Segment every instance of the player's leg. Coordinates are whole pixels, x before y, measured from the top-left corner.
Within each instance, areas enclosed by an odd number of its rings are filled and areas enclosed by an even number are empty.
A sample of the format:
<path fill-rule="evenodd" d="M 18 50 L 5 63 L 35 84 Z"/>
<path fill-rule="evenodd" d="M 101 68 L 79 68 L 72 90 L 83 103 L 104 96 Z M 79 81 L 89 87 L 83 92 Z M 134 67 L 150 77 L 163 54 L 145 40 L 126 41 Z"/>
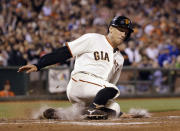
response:
<path fill-rule="evenodd" d="M 84 107 L 89 107 L 89 106 L 92 102 L 98 93 L 100 91 L 106 88 L 102 85 L 100 84 L 103 83 L 98 80 L 98 81 L 93 77 L 83 75 L 83 79 L 82 77 L 79 81 L 78 78 L 75 78 L 75 80 L 71 80 L 71 86 L 68 86 L 67 91 L 67 95 L 69 99 L 72 103 L 84 103 Z M 91 117 L 96 117 L 92 119 L 105 119 L 100 117 L 107 116 L 105 112 L 101 110 L 96 110 L 95 112 L 90 110 L 88 109 L 90 108 L 85 108 L 85 110 L 82 110 L 82 115 L 86 116 L 91 115 Z"/>
<path fill-rule="evenodd" d="M 118 93 L 119 95 L 119 91 L 117 89 L 109 87 L 107 87 L 102 89 L 101 89 L 96 95 L 93 101 L 93 103 L 91 103 L 90 107 L 94 108 L 98 108 L 105 107 L 105 106 L 110 99 L 114 99 L 117 95 Z"/>
<path fill-rule="evenodd" d="M 81 81 L 71 79 L 68 85 L 66 93 L 68 98 L 71 103 L 77 103 L 81 106 L 87 107 L 92 101 L 96 95 L 100 90 L 104 88 L 103 86 L 99 86 L 94 84 L 96 82 L 92 83 L 91 82 L 93 81 L 89 80 L 85 80 Z"/>
<path fill-rule="evenodd" d="M 101 89 L 96 95 L 93 101 L 90 105 L 89 107 L 86 111 L 86 115 L 87 115 L 89 119 L 93 119 L 97 117 L 98 119 L 107 119 L 109 115 L 110 116 L 114 116 L 113 117 L 119 114 L 120 110 L 120 108 L 118 104 L 119 103 L 111 102 L 109 101 L 115 98 L 119 95 L 119 90 L 113 87 L 107 87 L 105 88 Z M 102 113 L 100 114 L 99 112 L 101 111 Z M 107 108 L 107 107 L 111 107 L 112 108 Z M 92 114 L 93 111 L 93 116 Z M 103 116 L 104 114 L 104 118 Z M 94 117 L 95 115 L 96 117 Z"/>
<path fill-rule="evenodd" d="M 97 82 L 100 82 L 95 79 L 94 77 L 87 75 L 78 74 L 78 75 L 72 77 L 74 78 L 70 79 L 69 83 L 66 90 L 67 96 L 69 100 L 72 104 L 78 104 L 80 108 L 78 109 L 83 111 L 86 107 L 90 105 L 90 104 L 93 100 L 97 93 L 98 92 L 102 89 L 106 87 L 102 86 L 99 86 L 102 84 Z M 44 117 L 48 119 L 55 119 L 57 118 L 52 116 L 56 116 L 56 109 L 49 108 L 51 109 L 47 109 L 44 113 Z M 58 119 L 61 119 L 59 116 Z"/>
<path fill-rule="evenodd" d="M 101 118 L 102 116 L 105 117 L 107 116 L 107 113 L 101 110 L 98 109 L 101 107 L 105 107 L 105 106 L 110 99 L 113 99 L 119 95 L 119 92 L 114 85 L 105 82 L 97 79 L 91 76 L 82 74 L 84 75 L 79 74 L 79 75 L 74 76 L 70 81 L 67 88 L 67 95 L 70 102 L 79 104 L 81 106 L 85 106 L 83 107 L 89 106 L 89 107 L 86 111 L 88 112 L 83 112 L 83 114 L 84 114 L 97 117 L 97 119 Z M 109 85 L 112 87 L 106 87 L 102 85 Z M 90 107 L 89 105 L 90 103 Z M 82 107 L 81 109 L 83 109 Z M 94 110 L 91 110 L 92 109 Z"/>

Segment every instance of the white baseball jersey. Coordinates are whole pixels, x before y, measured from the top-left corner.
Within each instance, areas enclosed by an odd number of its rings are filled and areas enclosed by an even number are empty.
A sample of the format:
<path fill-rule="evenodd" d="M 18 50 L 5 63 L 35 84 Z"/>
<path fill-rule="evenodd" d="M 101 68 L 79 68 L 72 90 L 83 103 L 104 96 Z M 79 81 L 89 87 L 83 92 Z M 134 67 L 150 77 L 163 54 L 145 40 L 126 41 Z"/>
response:
<path fill-rule="evenodd" d="M 117 68 L 122 69 L 118 67 L 118 66 L 122 67 L 124 60 L 122 56 L 121 55 L 117 55 L 117 53 L 114 54 L 113 52 L 113 48 L 108 40 L 106 36 L 100 34 L 92 33 L 88 33 L 75 40 L 71 42 L 66 43 L 66 44 L 71 52 L 72 56 L 75 57 L 76 57 L 74 69 L 72 72 L 72 75 L 77 73 L 80 72 L 85 72 L 96 75 L 97 76 L 105 80 L 109 80 L 110 82 L 110 76 L 118 69 L 114 69 Z"/>
<path fill-rule="evenodd" d="M 102 89 L 106 87 L 116 88 L 114 89 L 118 90 L 118 89 L 115 85 L 119 79 L 120 73 L 124 60 L 120 52 L 113 52 L 113 48 L 107 38 L 103 35 L 93 33 L 89 33 L 84 35 L 77 39 L 71 42 L 66 43 L 66 44 L 71 52 L 72 56 L 76 57 L 74 68 L 72 72 L 70 81 L 67 87 L 67 91 L 66 91 L 68 99 L 73 103 L 79 104 L 85 106 L 89 106 L 89 105 L 93 100 L 98 92 Z M 118 103 L 117 103 L 113 100 L 109 100 L 105 107 L 114 110 L 119 114 L 120 110 L 120 107 Z M 112 99 L 114 99 L 119 96 L 120 92 L 118 91 L 117 95 Z"/>

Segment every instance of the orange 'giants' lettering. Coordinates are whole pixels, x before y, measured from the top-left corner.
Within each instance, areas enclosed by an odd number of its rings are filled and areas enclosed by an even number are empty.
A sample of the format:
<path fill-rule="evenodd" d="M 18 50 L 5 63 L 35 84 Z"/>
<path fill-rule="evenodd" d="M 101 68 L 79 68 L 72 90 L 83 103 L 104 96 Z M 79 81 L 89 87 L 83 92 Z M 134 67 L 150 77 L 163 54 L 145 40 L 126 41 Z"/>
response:
<path fill-rule="evenodd" d="M 94 56 L 95 60 L 99 60 L 100 59 L 99 52 L 95 51 L 94 54 Z"/>
<path fill-rule="evenodd" d="M 95 60 L 107 60 L 109 63 L 109 57 L 107 52 L 105 52 L 101 51 L 101 52 L 96 51 L 95 50 L 94 55 Z"/>
<path fill-rule="evenodd" d="M 105 52 L 105 55 L 104 60 L 107 60 L 109 63 L 109 58 L 108 53 Z"/>

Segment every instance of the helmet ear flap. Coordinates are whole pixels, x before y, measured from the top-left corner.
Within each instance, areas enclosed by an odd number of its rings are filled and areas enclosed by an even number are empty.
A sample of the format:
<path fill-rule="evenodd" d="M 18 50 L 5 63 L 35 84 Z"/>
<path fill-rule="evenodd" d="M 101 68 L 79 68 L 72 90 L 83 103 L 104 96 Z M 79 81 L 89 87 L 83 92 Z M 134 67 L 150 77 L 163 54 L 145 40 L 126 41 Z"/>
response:
<path fill-rule="evenodd" d="M 134 31 L 130 29 L 125 38 L 124 41 L 127 41 L 130 37 L 132 32 L 133 34 Z"/>
<path fill-rule="evenodd" d="M 125 41 L 127 41 L 130 37 L 132 32 L 130 31 L 129 31 L 126 36 L 124 40 Z"/>

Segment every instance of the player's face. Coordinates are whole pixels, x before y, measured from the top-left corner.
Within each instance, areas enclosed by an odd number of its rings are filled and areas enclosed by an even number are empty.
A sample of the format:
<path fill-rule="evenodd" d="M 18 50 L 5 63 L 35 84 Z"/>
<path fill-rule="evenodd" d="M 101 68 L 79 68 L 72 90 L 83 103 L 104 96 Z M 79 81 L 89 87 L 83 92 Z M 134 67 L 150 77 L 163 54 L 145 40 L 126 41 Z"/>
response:
<path fill-rule="evenodd" d="M 118 46 L 119 45 L 123 42 L 128 32 L 128 29 L 120 28 L 110 27 L 110 33 L 112 42 Z"/>

